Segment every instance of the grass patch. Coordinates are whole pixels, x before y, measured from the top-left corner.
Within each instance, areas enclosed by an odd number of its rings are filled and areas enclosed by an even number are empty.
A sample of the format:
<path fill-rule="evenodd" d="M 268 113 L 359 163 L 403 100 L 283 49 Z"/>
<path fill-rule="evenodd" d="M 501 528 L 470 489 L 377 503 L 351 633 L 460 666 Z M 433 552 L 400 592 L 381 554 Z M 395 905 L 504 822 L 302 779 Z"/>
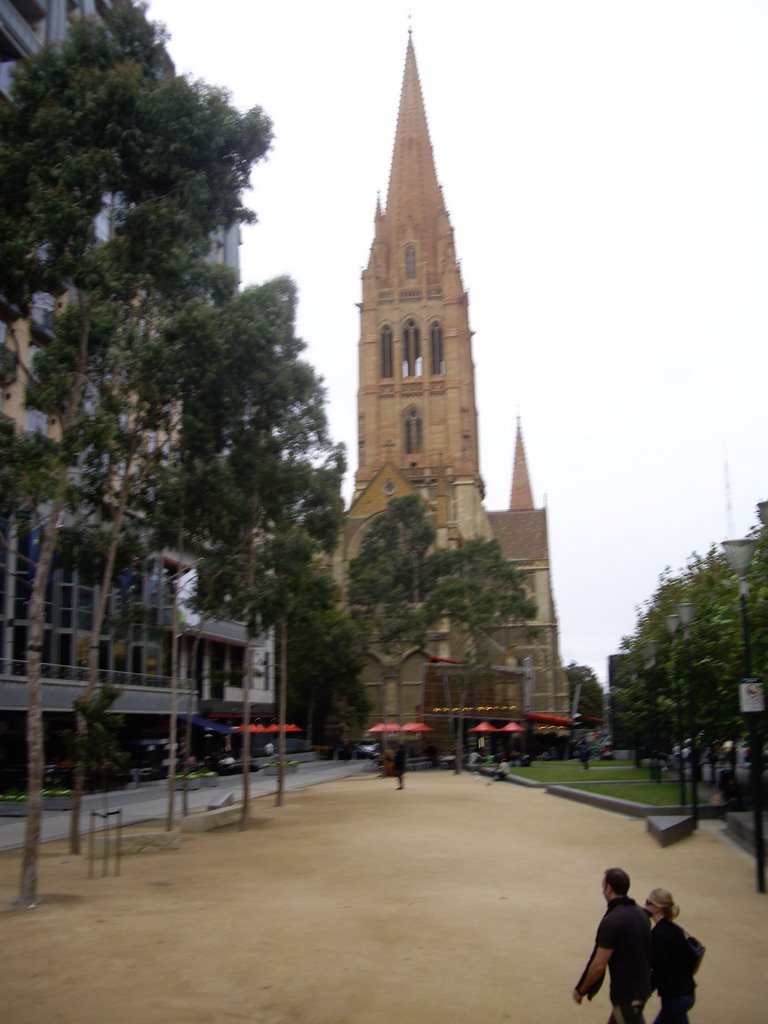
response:
<path fill-rule="evenodd" d="M 511 768 L 511 774 L 531 780 L 548 784 L 577 782 L 626 781 L 649 781 L 649 769 L 646 767 L 637 769 L 633 763 L 618 765 L 614 763 L 594 763 L 585 771 L 579 762 L 553 762 L 541 763 L 537 762 L 526 768 Z"/>
<path fill-rule="evenodd" d="M 601 793 L 608 796 L 637 803 L 659 806 L 678 806 L 680 801 L 680 788 L 678 783 L 643 783 L 639 782 L 624 786 L 618 785 L 602 788 L 597 784 L 588 784 L 572 785 L 568 788 L 594 793 Z"/>

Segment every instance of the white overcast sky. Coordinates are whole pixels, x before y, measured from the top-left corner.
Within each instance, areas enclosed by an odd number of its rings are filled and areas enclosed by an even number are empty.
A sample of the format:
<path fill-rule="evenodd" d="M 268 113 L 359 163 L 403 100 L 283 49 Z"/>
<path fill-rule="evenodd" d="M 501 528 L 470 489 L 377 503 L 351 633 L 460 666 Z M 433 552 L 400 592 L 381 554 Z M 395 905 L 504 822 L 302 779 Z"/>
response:
<path fill-rule="evenodd" d="M 748 532 L 768 488 L 768 2 L 757 0 L 479 0 L 469 5 L 436 0 L 286 0 L 270 4 L 245 0 L 150 0 L 149 16 L 166 24 L 177 71 L 228 88 L 238 109 L 261 105 L 274 122 L 275 142 L 269 160 L 255 168 L 249 202 L 260 222 L 244 230 L 240 261 L 244 286 L 289 273 L 300 288 L 298 329 L 327 388 L 332 435 L 347 446 L 351 480 L 356 464 L 356 410 L 359 280 L 371 246 L 377 192 L 385 201 L 408 32 L 411 24 L 439 180 L 443 186 L 471 304 L 482 466 L 489 510 L 508 507 L 516 417 L 521 416 L 535 501 L 548 507 L 553 581 L 560 619 L 562 659 L 590 665 L 604 681 L 608 663 L 666 566 L 681 569 L 690 553 Z"/>

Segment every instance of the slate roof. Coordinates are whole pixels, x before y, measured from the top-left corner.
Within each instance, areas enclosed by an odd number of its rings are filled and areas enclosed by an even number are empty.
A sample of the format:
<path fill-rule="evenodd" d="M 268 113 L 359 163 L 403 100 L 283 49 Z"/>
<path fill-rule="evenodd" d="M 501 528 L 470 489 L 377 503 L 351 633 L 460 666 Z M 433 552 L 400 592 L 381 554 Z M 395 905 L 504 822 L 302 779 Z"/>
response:
<path fill-rule="evenodd" d="M 505 558 L 509 560 L 528 562 L 540 561 L 549 562 L 546 509 L 533 509 L 521 511 L 494 511 L 487 513 L 494 534 L 500 545 Z"/>

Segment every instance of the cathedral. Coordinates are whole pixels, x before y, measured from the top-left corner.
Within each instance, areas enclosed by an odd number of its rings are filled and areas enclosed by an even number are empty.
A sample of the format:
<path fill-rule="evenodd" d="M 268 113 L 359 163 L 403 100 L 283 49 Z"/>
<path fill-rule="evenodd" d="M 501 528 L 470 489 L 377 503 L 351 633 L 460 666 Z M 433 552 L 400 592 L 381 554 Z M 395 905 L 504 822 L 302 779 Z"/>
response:
<path fill-rule="evenodd" d="M 441 546 L 458 546 L 470 538 L 497 539 L 505 557 L 524 573 L 527 594 L 536 601 L 537 617 L 525 626 L 509 625 L 497 646 L 509 677 L 522 684 L 520 702 L 498 718 L 520 717 L 523 711 L 541 727 L 555 727 L 554 718 L 568 714 L 568 683 L 560 664 L 557 616 L 550 575 L 546 508 L 535 507 L 520 422 L 516 426 L 516 442 L 509 508 L 499 511 L 486 511 L 479 457 L 478 421 L 468 299 L 456 254 L 453 231 L 437 175 L 412 38 L 409 34 L 386 206 L 377 201 L 374 236 L 367 267 L 363 270 L 360 310 L 358 417 L 358 466 L 337 563 L 340 579 L 349 561 L 358 555 L 368 523 L 385 509 L 391 499 L 416 492 L 424 501 Z M 454 661 L 449 635 L 434 634 L 426 649 L 407 651 L 394 674 L 372 653 L 364 675 L 374 709 L 368 727 L 379 721 L 402 722 L 416 717 L 429 723 L 433 695 L 425 691 L 426 667 Z"/>

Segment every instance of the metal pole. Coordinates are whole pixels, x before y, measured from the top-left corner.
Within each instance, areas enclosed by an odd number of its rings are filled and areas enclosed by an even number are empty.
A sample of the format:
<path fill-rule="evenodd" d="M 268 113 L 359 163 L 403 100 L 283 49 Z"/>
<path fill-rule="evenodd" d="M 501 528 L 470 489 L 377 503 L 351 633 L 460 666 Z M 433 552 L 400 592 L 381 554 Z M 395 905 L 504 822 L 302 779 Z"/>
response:
<path fill-rule="evenodd" d="M 676 690 L 676 697 L 678 730 L 678 734 L 680 738 L 678 742 L 679 750 L 680 799 L 683 807 L 687 806 L 687 793 L 685 779 L 685 770 L 683 754 L 683 723 L 682 700 L 681 692 L 682 690 L 682 685 L 678 683 Z"/>
<path fill-rule="evenodd" d="M 756 713 L 747 714 L 749 726 L 750 746 L 750 766 L 753 812 L 753 825 L 755 841 L 757 888 L 759 892 L 765 893 L 765 860 L 763 830 L 762 797 L 762 752 L 760 738 L 756 725 Z M 744 640 L 745 674 L 747 678 L 751 677 L 752 668 L 746 585 L 742 584 L 740 588 L 740 599 Z"/>
<path fill-rule="evenodd" d="M 690 641 L 690 630 L 686 626 L 685 635 L 685 641 L 689 726 L 690 738 L 691 794 L 693 825 L 694 829 L 698 828 L 699 814 L 697 784 L 698 756 L 695 733 L 695 702 L 692 677 Z"/>

